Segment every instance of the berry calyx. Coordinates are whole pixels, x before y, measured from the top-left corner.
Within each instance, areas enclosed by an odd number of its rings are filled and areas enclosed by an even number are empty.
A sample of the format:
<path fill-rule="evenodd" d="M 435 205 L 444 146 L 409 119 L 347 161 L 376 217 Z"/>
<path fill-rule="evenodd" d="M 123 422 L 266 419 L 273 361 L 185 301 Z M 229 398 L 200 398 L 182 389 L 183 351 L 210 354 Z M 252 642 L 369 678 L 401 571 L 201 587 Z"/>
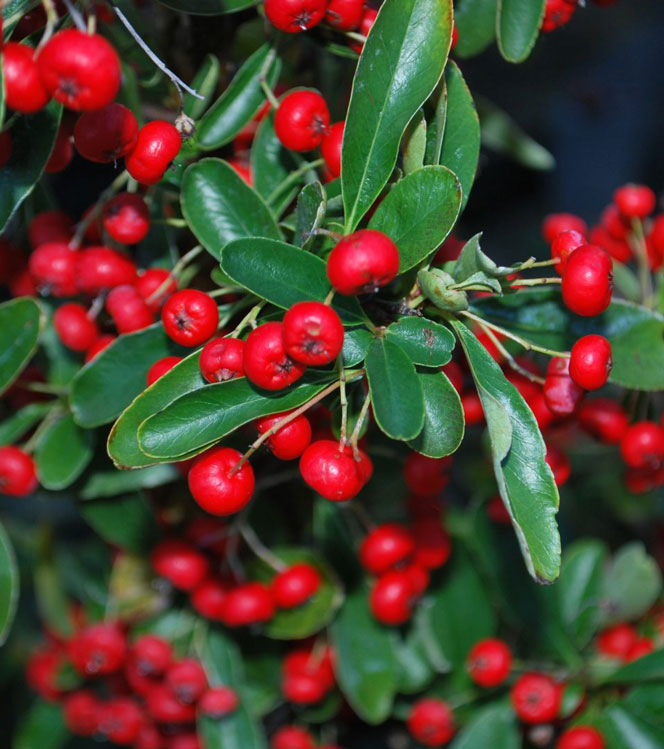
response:
<path fill-rule="evenodd" d="M 131 659 L 136 665 L 140 674 L 147 676 L 158 676 L 164 673 L 171 664 L 173 655 L 171 646 L 169 642 L 161 637 L 148 634 L 139 637 L 131 646 L 130 655 Z"/>
<path fill-rule="evenodd" d="M 88 311 L 83 305 L 76 303 L 66 303 L 56 310 L 53 317 L 53 325 L 58 337 L 64 346 L 74 351 L 81 352 L 86 351 L 95 341 L 99 336 L 99 331 L 95 321 L 88 316 Z"/>
<path fill-rule="evenodd" d="M 296 361 L 309 366 L 321 366 L 331 362 L 341 353 L 344 337 L 344 328 L 338 315 L 331 307 L 319 302 L 298 302 L 287 311 L 283 319 L 282 328 L 283 343 L 286 353 Z"/>
<path fill-rule="evenodd" d="M 210 718 L 216 719 L 220 719 L 234 712 L 239 705 L 239 699 L 236 692 L 229 687 L 226 686 L 210 687 L 202 696 L 198 703 L 198 708 L 200 713 Z"/>
<path fill-rule="evenodd" d="M 98 676 L 110 674 L 119 670 L 123 664 L 127 653 L 126 639 L 117 625 L 103 623 L 90 626 L 74 636 L 69 644 L 69 655 L 73 665 L 80 674 L 86 676 Z"/>
<path fill-rule="evenodd" d="M 599 335 L 588 335 L 579 339 L 572 348 L 569 369 L 570 376 L 576 384 L 586 390 L 595 390 L 600 388 L 607 382 L 612 366 L 612 358 L 611 345 L 607 339 Z"/>
<path fill-rule="evenodd" d="M 477 642 L 470 651 L 466 663 L 467 670 L 473 681 L 480 686 L 488 688 L 500 685 L 507 679 L 511 671 L 512 655 L 510 649 L 504 641 L 494 638 L 490 638 Z"/>
<path fill-rule="evenodd" d="M 112 163 L 125 156 L 132 151 L 137 142 L 138 134 L 138 124 L 133 112 L 115 101 L 102 108 L 81 114 L 73 128 L 74 144 L 79 154 L 90 161 L 98 163 Z"/>
<path fill-rule="evenodd" d="M 304 482 L 325 498 L 334 501 L 343 501 L 351 499 L 357 495 L 370 478 L 373 469 L 370 459 L 363 451 L 359 451 L 360 460 L 356 462 L 351 447 L 347 446 L 340 450 L 338 441 L 328 440 L 319 440 L 311 444 L 302 455 L 299 466 Z"/>
<path fill-rule="evenodd" d="M 531 672 L 521 675 L 512 688 L 511 693 L 512 706 L 521 721 L 528 724 L 537 724 L 550 722 L 556 718 L 560 709 L 562 700 L 562 688 L 549 675 Z"/>
<path fill-rule="evenodd" d="M 217 330 L 219 319 L 218 309 L 214 299 L 204 292 L 193 289 L 184 289 L 176 292 L 167 299 L 162 309 L 161 316 L 166 334 L 178 344 L 190 347 L 197 346 L 208 340 Z"/>
<path fill-rule="evenodd" d="M 3 69 L 6 106 L 15 111 L 24 114 L 34 113 L 42 109 L 49 101 L 50 95 L 42 83 L 35 57 L 35 51 L 25 43 L 7 42 L 3 48 Z"/>
<path fill-rule="evenodd" d="M 207 679 L 203 668 L 198 661 L 190 658 L 186 658 L 175 662 L 170 665 L 165 675 L 165 682 L 176 696 L 179 701 L 185 704 L 191 704 L 197 702 L 207 688 Z"/>
<path fill-rule="evenodd" d="M 285 148 L 299 152 L 309 151 L 320 145 L 328 129 L 330 117 L 327 105 L 320 93 L 310 90 L 296 90 L 283 97 L 276 112 L 274 122 L 275 132 L 279 140 Z"/>
<path fill-rule="evenodd" d="M 19 448 L 11 445 L 0 446 L 0 495 L 20 497 L 32 493 L 38 486 L 34 462 L 31 456 Z"/>
<path fill-rule="evenodd" d="M 299 33 L 308 30 L 321 22 L 325 16 L 327 0 L 265 0 L 264 8 L 267 19 L 278 29 L 287 33 Z"/>
<path fill-rule="evenodd" d="M 328 257 L 327 266 L 327 273 L 330 283 L 337 292 L 344 295 L 352 295 L 375 292 L 379 288 L 391 282 L 399 272 L 399 252 L 397 247 L 387 235 L 375 230 L 366 229 L 357 231 L 343 238 L 334 248 Z"/>
<path fill-rule="evenodd" d="M 248 461 L 244 462 L 238 470 L 237 466 L 243 455 L 234 449 L 222 447 L 209 451 L 197 459 L 188 474 L 188 484 L 193 497 L 201 507 L 212 514 L 224 516 L 237 512 L 247 505 L 252 496 L 255 483 L 253 470 Z"/>
<path fill-rule="evenodd" d="M 407 718 L 407 726 L 412 736 L 423 745 L 433 747 L 439 746 L 449 741 L 455 733 L 455 728 L 452 710 L 446 702 L 437 698 L 423 698 L 414 703 Z"/>
<path fill-rule="evenodd" d="M 305 415 L 299 415 L 271 435 L 267 440 L 267 444 L 274 456 L 281 460 L 293 460 L 300 457 L 311 441 L 312 433 L 311 424 Z M 291 412 L 284 412 L 259 419 L 256 423 L 258 433 L 263 434 L 271 429 Z"/>
<path fill-rule="evenodd" d="M 601 314 L 610 304 L 612 293 L 612 264 L 610 256 L 601 248 L 594 245 L 583 245 L 574 251 L 568 258 L 562 277 L 562 293 L 565 304 L 572 312 L 584 316 L 592 316 Z"/>
<path fill-rule="evenodd" d="M 412 535 L 408 529 L 396 523 L 388 523 L 374 528 L 364 539 L 359 550 L 360 561 L 364 568 L 376 575 L 381 575 L 400 564 L 408 561 L 415 551 L 415 542 Z"/>
<path fill-rule="evenodd" d="M 168 122 L 160 120 L 155 120 L 144 125 L 139 131 L 136 144 L 125 160 L 125 166 L 132 177 L 141 184 L 150 185 L 158 183 L 179 152 L 182 145 L 182 138 L 175 126 Z"/>
<path fill-rule="evenodd" d="M 277 322 L 268 322 L 259 326 L 250 333 L 245 343 L 243 354 L 243 364 L 245 374 L 250 381 L 256 385 L 267 390 L 280 390 L 290 385 L 300 378 L 306 370 L 306 366 L 292 359 L 285 351 L 282 332 L 283 328 L 282 324 Z"/>
<path fill-rule="evenodd" d="M 147 236 L 150 226 L 150 219 L 148 206 L 140 195 L 132 193 L 120 193 L 111 199 L 104 207 L 102 215 L 103 227 L 112 239 L 122 244 L 130 245 L 139 243 Z"/>
<path fill-rule="evenodd" d="M 206 343 L 201 352 L 199 361 L 201 372 L 206 381 L 214 383 L 226 381 L 238 377 L 244 377 L 243 355 L 244 349 L 244 341 L 236 338 L 224 337 L 216 337 Z"/>
<path fill-rule="evenodd" d="M 293 565 L 278 573 L 272 582 L 272 590 L 275 602 L 278 608 L 289 609 L 301 605 L 312 597 L 319 589 L 321 582 L 321 576 L 317 569 L 310 564 L 302 562 Z"/>

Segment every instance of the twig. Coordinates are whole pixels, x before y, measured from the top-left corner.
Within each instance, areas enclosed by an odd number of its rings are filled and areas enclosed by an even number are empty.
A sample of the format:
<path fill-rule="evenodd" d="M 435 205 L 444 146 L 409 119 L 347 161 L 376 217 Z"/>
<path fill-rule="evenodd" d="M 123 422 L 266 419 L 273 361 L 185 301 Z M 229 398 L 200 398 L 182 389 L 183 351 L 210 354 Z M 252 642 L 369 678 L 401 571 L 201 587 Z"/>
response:
<path fill-rule="evenodd" d="M 519 374 L 525 377 L 536 384 L 543 385 L 545 381 L 542 377 L 534 374 L 518 364 L 514 358 L 490 328 L 484 322 L 478 323 L 482 329 L 500 352 L 505 358 L 510 367 Z"/>
<path fill-rule="evenodd" d="M 367 393 L 357 420 L 352 433 L 350 442 L 353 450 L 354 458 L 358 462 L 360 459 L 359 452 L 357 444 L 362 427 L 367 415 L 369 406 L 371 402 L 370 393 Z"/>
<path fill-rule="evenodd" d="M 289 567 L 268 548 L 261 542 L 253 528 L 245 523 L 242 523 L 239 527 L 239 531 L 241 535 L 254 554 L 263 561 L 271 568 L 277 572 L 283 572 Z"/>

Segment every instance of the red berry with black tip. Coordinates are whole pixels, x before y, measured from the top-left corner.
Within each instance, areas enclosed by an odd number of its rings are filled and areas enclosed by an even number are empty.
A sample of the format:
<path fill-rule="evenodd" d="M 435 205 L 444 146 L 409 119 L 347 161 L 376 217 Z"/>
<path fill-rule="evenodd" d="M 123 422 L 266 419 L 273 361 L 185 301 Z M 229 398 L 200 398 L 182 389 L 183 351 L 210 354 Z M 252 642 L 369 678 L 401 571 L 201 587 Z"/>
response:
<path fill-rule="evenodd" d="M 273 618 L 276 612 L 273 596 L 271 589 L 262 583 L 255 582 L 241 585 L 229 591 L 224 608 L 223 621 L 226 626 L 233 628 L 268 622 Z"/>
<path fill-rule="evenodd" d="M 330 307 L 322 303 L 315 302 L 298 302 L 287 311 L 283 319 L 282 337 L 286 353 L 294 360 L 309 366 L 322 366 L 334 361 L 342 350 L 344 337 L 344 329 L 338 314 Z"/>
<path fill-rule="evenodd" d="M 109 742 L 119 745 L 132 745 L 137 738 L 144 722 L 142 710 L 134 700 L 128 697 L 114 697 L 101 705 L 99 713 L 99 732 L 108 738 Z"/>
<path fill-rule="evenodd" d="M 83 676 L 100 676 L 114 673 L 120 669 L 124 663 L 127 652 L 126 638 L 117 625 L 112 623 L 103 623 L 90 626 L 74 636 L 69 643 L 69 655 L 75 669 Z"/>
<path fill-rule="evenodd" d="M 189 489 L 197 503 L 205 510 L 213 514 L 224 516 L 237 512 L 247 505 L 253 494 L 255 482 L 253 469 L 247 460 L 237 469 L 242 454 L 232 448 L 222 447 L 207 452 L 197 459 L 188 474 Z"/>
<path fill-rule="evenodd" d="M 569 370 L 570 377 L 580 387 L 586 390 L 595 390 L 600 388 L 607 382 L 612 366 L 612 354 L 611 345 L 607 339 L 602 336 L 593 334 L 582 337 L 574 345 L 571 351 Z"/>
<path fill-rule="evenodd" d="M 132 644 L 130 652 L 131 659 L 136 665 L 140 673 L 147 676 L 158 676 L 164 673 L 171 664 L 173 655 L 172 647 L 168 641 L 161 637 L 155 635 L 147 634 L 141 636 Z"/>
<path fill-rule="evenodd" d="M 101 709 L 101 704 L 94 692 L 87 689 L 79 689 L 66 696 L 63 705 L 63 714 L 64 722 L 70 732 L 77 736 L 90 737 L 98 732 Z"/>
<path fill-rule="evenodd" d="M 165 674 L 165 681 L 176 696 L 179 701 L 185 704 L 191 704 L 197 702 L 207 688 L 207 679 L 203 668 L 198 661 L 190 658 L 185 658 L 171 664 Z"/>
<path fill-rule="evenodd" d="M 302 477 L 305 483 L 326 499 L 333 501 L 343 501 L 351 499 L 357 495 L 370 478 L 373 469 L 370 459 L 363 451 L 359 450 L 359 461 L 356 461 L 351 446 L 340 449 L 338 442 L 333 440 L 319 440 L 311 444 L 302 455 L 299 466 Z"/>
<path fill-rule="evenodd" d="M 154 549 L 151 555 L 151 565 L 157 574 L 169 580 L 175 588 L 186 591 L 191 591 L 197 588 L 207 576 L 209 571 L 209 563 L 207 559 L 202 553 L 186 542 L 174 539 L 167 539 L 158 544 Z"/>
<path fill-rule="evenodd" d="M 413 704 L 407 719 L 407 726 L 412 736 L 419 742 L 425 746 L 436 747 L 446 743 L 452 738 L 455 732 L 454 720 L 452 710 L 446 702 L 437 698 L 422 698 Z"/>
<path fill-rule="evenodd" d="M 57 241 L 40 244 L 29 257 L 29 269 L 31 275 L 42 292 L 57 297 L 74 296 L 78 290 L 76 279 L 76 271 L 77 251 L 71 249 L 67 243 Z"/>
<path fill-rule="evenodd" d="M 182 138 L 175 126 L 168 122 L 160 120 L 155 120 L 144 125 L 139 131 L 135 147 L 125 158 L 125 166 L 132 177 L 141 184 L 150 185 L 158 183 L 179 152 L 182 145 Z"/>
<path fill-rule="evenodd" d="M 21 497 L 32 493 L 38 486 L 34 462 L 31 456 L 19 448 L 11 445 L 0 446 L 0 495 Z"/>
<path fill-rule="evenodd" d="M 325 16 L 327 0 L 265 0 L 264 6 L 267 19 L 278 29 L 287 33 L 298 33 L 306 31 L 320 23 Z"/>
<path fill-rule="evenodd" d="M 611 302 L 612 290 L 612 262 L 610 256 L 601 248 L 594 245 L 583 245 L 574 251 L 568 258 L 562 277 L 562 293 L 565 304 L 574 313 L 584 316 L 593 316 L 598 315 L 605 311 Z"/>
<path fill-rule="evenodd" d="M 22 114 L 31 114 L 40 110 L 50 101 L 50 95 L 41 80 L 34 50 L 26 44 L 13 42 L 7 42 L 2 49 L 3 57 L 3 66 L 5 102 L 7 107 Z"/>
<path fill-rule="evenodd" d="M 201 352 L 199 361 L 202 376 L 209 382 L 223 382 L 238 377 L 244 377 L 243 357 L 244 353 L 244 341 L 236 338 L 226 337 L 216 337 L 206 343 Z"/>
<path fill-rule="evenodd" d="M 53 326 L 60 341 L 65 347 L 77 352 L 83 352 L 90 348 L 99 336 L 99 332 L 96 322 L 88 316 L 88 310 L 83 305 L 71 302 L 58 307 L 53 316 Z"/>
<path fill-rule="evenodd" d="M 379 288 L 391 282 L 399 272 L 399 252 L 397 247 L 388 236 L 376 230 L 365 229 L 354 232 L 340 240 L 329 255 L 327 263 L 327 273 L 330 283 L 337 292 L 344 295 L 352 295 L 375 292 Z"/>
<path fill-rule="evenodd" d="M 477 642 L 471 650 L 466 661 L 466 667 L 470 676 L 475 683 L 486 688 L 495 687 L 505 682 L 511 672 L 512 656 L 510 649 L 504 641 L 496 638 L 489 638 Z"/>
<path fill-rule="evenodd" d="M 312 150 L 320 145 L 328 129 L 330 117 L 327 105 L 323 97 L 318 92 L 310 90 L 296 90 L 283 97 L 276 112 L 274 122 L 275 132 L 279 140 L 285 148 L 298 152 L 304 152 Z"/>
<path fill-rule="evenodd" d="M 200 713 L 210 718 L 216 719 L 220 719 L 234 712 L 239 705 L 239 699 L 237 693 L 229 687 L 225 686 L 216 686 L 208 689 L 202 696 L 198 704 L 198 708 Z"/>
<path fill-rule="evenodd" d="M 176 292 L 167 299 L 162 309 L 161 316 L 166 334 L 177 343 L 184 346 L 192 347 L 200 345 L 213 336 L 217 329 L 219 320 L 218 308 L 213 298 L 201 291 L 193 289 L 185 289 Z"/>
<path fill-rule="evenodd" d="M 267 444 L 274 456 L 281 460 L 293 460 L 300 457 L 311 441 L 312 433 L 311 425 L 307 417 L 303 415 L 299 415 L 294 419 L 275 431 L 267 440 Z M 271 429 L 292 412 L 286 412 L 279 414 L 273 415 L 257 420 L 256 425 L 259 434 L 263 434 Z"/>
<path fill-rule="evenodd" d="M 402 525 L 395 523 L 387 523 L 372 529 L 362 542 L 359 551 L 360 561 L 364 568 L 376 575 L 381 575 L 393 568 L 408 561 L 412 556 L 415 550 L 415 541 L 410 531 Z"/>
<path fill-rule="evenodd" d="M 275 322 L 268 322 L 259 326 L 249 334 L 244 346 L 243 357 L 244 372 L 248 379 L 257 386 L 269 390 L 280 390 L 292 384 L 300 378 L 306 370 L 306 366 L 292 359 L 286 352 L 283 341 L 283 327 L 281 323 Z"/>
<path fill-rule="evenodd" d="M 603 736 L 595 727 L 581 725 L 577 725 L 564 731 L 560 736 L 556 744 L 556 749 L 605 749 L 606 744 Z"/>
<path fill-rule="evenodd" d="M 316 594 L 321 584 L 321 576 L 317 569 L 310 564 L 302 562 L 290 566 L 276 575 L 272 582 L 272 589 L 276 605 L 280 608 L 289 609 L 303 604 Z"/>
<path fill-rule="evenodd" d="M 297 726 L 284 726 L 276 731 L 273 735 L 270 744 L 271 749 L 316 749 L 316 743 L 313 736 L 306 730 Z"/>
<path fill-rule="evenodd" d="M 168 686 L 162 682 L 157 682 L 147 695 L 146 700 L 146 708 L 148 713 L 156 723 L 181 725 L 182 724 L 192 723 L 196 717 L 196 709 L 195 705 L 186 704 L 179 701 Z"/>
<path fill-rule="evenodd" d="M 343 31 L 350 31 L 359 27 L 364 12 L 365 0 L 329 0 L 326 12 L 325 19 L 328 24 L 336 29 Z"/>
<path fill-rule="evenodd" d="M 545 674 L 531 672 L 521 675 L 512 688 L 511 693 L 511 699 L 512 705 L 519 719 L 523 722 L 529 724 L 538 724 L 552 722 L 558 715 L 562 701 L 562 687 L 549 676 Z"/>
<path fill-rule="evenodd" d="M 150 226 L 149 209 L 143 198 L 135 193 L 120 193 L 111 199 L 104 207 L 102 215 L 103 227 L 112 239 L 119 243 L 129 245 L 140 243 L 147 236 Z"/>
<path fill-rule="evenodd" d="M 182 357 L 174 356 L 167 356 L 156 361 L 150 368 L 146 376 L 146 382 L 147 386 L 150 386 L 177 365 L 182 359 Z"/>
<path fill-rule="evenodd" d="M 76 123 L 73 131 L 75 147 L 81 156 L 90 161 L 98 163 L 112 163 L 122 158 L 132 151 L 138 140 L 138 124 L 133 112 L 115 101 L 102 108 L 81 114 Z"/>
<path fill-rule="evenodd" d="M 631 425 L 626 431 L 621 440 L 621 454 L 626 464 L 633 468 L 658 467 L 664 458 L 664 430 L 655 422 L 643 421 Z"/>

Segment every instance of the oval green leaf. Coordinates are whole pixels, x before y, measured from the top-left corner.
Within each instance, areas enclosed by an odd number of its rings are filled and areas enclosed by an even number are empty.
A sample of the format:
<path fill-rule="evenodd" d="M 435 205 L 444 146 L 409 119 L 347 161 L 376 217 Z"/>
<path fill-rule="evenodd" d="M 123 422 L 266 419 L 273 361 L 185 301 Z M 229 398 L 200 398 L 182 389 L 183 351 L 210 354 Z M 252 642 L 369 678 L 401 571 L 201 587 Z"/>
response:
<path fill-rule="evenodd" d="M 489 46 L 495 40 L 496 31 L 497 0 L 459 0 L 455 4 L 454 22 L 459 34 L 457 43 L 454 49 L 454 55 L 463 58 L 477 55 Z"/>
<path fill-rule="evenodd" d="M 189 93 L 185 94 L 184 105 L 183 109 L 186 114 L 194 119 L 198 119 L 205 112 L 216 89 L 220 73 L 220 63 L 218 57 L 208 53 L 205 57 L 198 71 L 192 81 L 191 86 L 203 99 L 196 97 Z"/>
<path fill-rule="evenodd" d="M 607 749 L 660 749 L 664 744 L 664 729 L 660 726 L 655 726 L 643 720 L 621 704 L 615 703 L 604 710 L 599 727 L 606 740 Z"/>
<path fill-rule="evenodd" d="M 79 507 L 82 516 L 97 534 L 107 542 L 124 550 L 138 554 L 147 554 L 156 541 L 158 522 L 145 496 L 140 491 L 126 496 L 100 499 L 83 503 Z"/>
<path fill-rule="evenodd" d="M 67 413 L 50 425 L 39 441 L 35 456 L 37 473 L 41 485 L 50 490 L 59 490 L 68 487 L 78 478 L 88 465 L 93 456 L 93 442 L 94 432 L 82 429 L 75 423 L 72 415 Z"/>
<path fill-rule="evenodd" d="M 459 396 L 447 377 L 443 372 L 419 372 L 418 377 L 424 394 L 425 417 L 424 426 L 416 438 L 408 442 L 409 446 L 418 452 L 430 457 L 439 458 L 452 454 L 457 450 L 463 438 L 465 427 L 464 413 Z"/>
<path fill-rule="evenodd" d="M 18 601 L 20 580 L 14 551 L 4 526 L 0 523 L 0 645 L 4 644 L 7 639 L 16 612 Z"/>
<path fill-rule="evenodd" d="M 471 720 L 459 733 L 450 746 L 450 749 L 476 749 L 480 747 L 491 747 L 491 749 L 520 749 L 522 744 L 521 737 L 515 714 L 510 705 L 504 704 L 492 704 L 478 710 Z"/>
<path fill-rule="evenodd" d="M 38 342 L 40 333 L 45 321 L 45 317 L 38 303 L 30 298 L 23 297 L 10 300 L 0 305 L 0 393 L 4 392 L 18 376 L 33 354 Z"/>
<path fill-rule="evenodd" d="M 395 343 L 408 354 L 414 364 L 429 367 L 441 367 L 450 361 L 455 342 L 454 336 L 448 328 L 440 324 L 421 317 L 412 316 L 402 318 L 388 327 L 386 331 L 386 338 Z"/>
<path fill-rule="evenodd" d="M 519 63 L 526 59 L 532 50 L 539 34 L 545 8 L 545 0 L 498 0 L 496 27 L 498 46 L 501 54 L 508 62 Z"/>
<path fill-rule="evenodd" d="M 314 182 L 305 186 L 298 197 L 295 218 L 295 228 L 293 242 L 296 246 L 303 248 L 310 244 L 315 235 L 315 231 L 322 226 L 326 212 L 326 198 L 325 191 L 320 182 Z"/>

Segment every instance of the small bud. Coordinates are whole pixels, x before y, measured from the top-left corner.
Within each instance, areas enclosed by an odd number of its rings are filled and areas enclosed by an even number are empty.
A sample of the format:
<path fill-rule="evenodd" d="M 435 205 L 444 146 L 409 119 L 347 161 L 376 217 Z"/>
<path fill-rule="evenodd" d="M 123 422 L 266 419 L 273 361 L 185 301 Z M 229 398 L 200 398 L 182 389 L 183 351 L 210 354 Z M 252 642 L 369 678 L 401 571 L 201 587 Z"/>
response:
<path fill-rule="evenodd" d="M 443 310 L 455 312 L 467 309 L 469 306 L 467 296 L 465 292 L 448 288 L 455 283 L 453 277 L 448 273 L 440 269 L 434 269 L 427 271 L 420 271 L 418 274 L 418 281 L 424 296 L 428 298 L 435 306 Z"/>

